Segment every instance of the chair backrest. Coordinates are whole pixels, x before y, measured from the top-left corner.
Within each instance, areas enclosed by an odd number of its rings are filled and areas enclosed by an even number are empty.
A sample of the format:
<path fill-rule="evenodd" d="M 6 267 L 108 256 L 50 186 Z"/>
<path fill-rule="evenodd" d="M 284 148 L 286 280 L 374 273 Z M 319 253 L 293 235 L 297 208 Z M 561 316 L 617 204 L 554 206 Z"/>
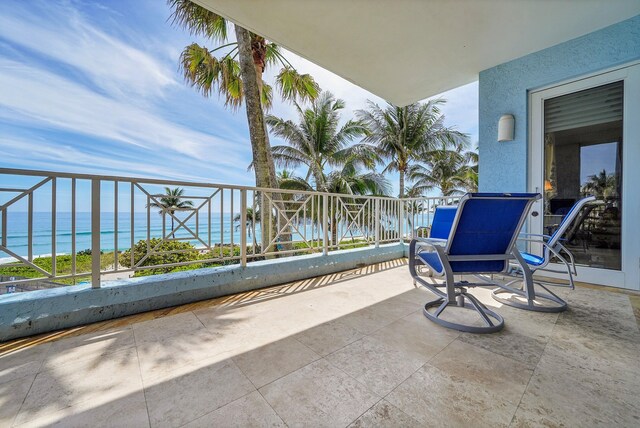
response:
<path fill-rule="evenodd" d="M 581 223 L 575 221 L 579 215 L 585 205 L 596 200 L 596 196 L 588 196 L 577 201 L 571 208 L 567 214 L 562 220 L 555 232 L 551 236 L 548 242 L 548 246 L 554 247 L 557 242 L 563 237 L 569 228 L 573 225 Z"/>
<path fill-rule="evenodd" d="M 455 261 L 450 262 L 452 270 L 457 273 L 492 272 L 502 272 L 508 268 L 508 257 L 512 252 L 531 205 L 542 196 L 535 193 L 471 193 L 464 196 L 461 200 L 450 232 L 445 251 L 449 256 L 457 256 Z M 497 256 L 492 260 L 491 255 Z M 459 260 L 461 258 L 470 260 Z"/>
<path fill-rule="evenodd" d="M 429 238 L 447 239 L 454 221 L 458 206 L 438 206 L 435 210 L 431 226 Z"/>

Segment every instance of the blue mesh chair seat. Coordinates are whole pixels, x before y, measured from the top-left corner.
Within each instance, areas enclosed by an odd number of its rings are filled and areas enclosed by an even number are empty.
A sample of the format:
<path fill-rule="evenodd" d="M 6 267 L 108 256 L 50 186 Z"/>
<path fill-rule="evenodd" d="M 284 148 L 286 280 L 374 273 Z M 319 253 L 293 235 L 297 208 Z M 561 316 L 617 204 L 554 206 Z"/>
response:
<path fill-rule="evenodd" d="M 543 257 L 528 253 L 521 253 L 524 260 L 528 265 L 537 267 L 542 265 L 545 261 Z"/>
<path fill-rule="evenodd" d="M 433 321 L 446 327 L 468 332 L 487 333 L 498 331 L 504 326 L 504 320 L 500 315 L 485 306 L 466 290 L 467 287 L 486 284 L 474 284 L 467 282 L 455 282 L 454 275 L 497 273 L 508 271 L 510 260 L 520 258 L 515 243 L 532 203 L 539 198 L 539 194 L 518 194 L 472 193 L 462 197 L 450 227 L 447 239 L 417 238 L 411 241 L 409 267 L 414 280 L 425 286 L 437 295 L 437 299 L 425 305 L 424 314 Z M 475 310 L 484 324 L 483 326 L 464 324 L 448 320 L 444 315 L 449 308 L 461 308 Z M 434 284 L 428 282 L 418 274 L 416 268 L 420 265 L 427 265 L 434 274 L 445 278 L 444 284 Z M 440 287 L 445 287 L 446 292 L 441 291 Z"/>
<path fill-rule="evenodd" d="M 436 252 L 428 252 L 424 251 L 417 254 L 417 256 L 424 264 L 428 266 L 434 271 L 438 274 L 442 274 L 443 270 L 443 266 Z"/>

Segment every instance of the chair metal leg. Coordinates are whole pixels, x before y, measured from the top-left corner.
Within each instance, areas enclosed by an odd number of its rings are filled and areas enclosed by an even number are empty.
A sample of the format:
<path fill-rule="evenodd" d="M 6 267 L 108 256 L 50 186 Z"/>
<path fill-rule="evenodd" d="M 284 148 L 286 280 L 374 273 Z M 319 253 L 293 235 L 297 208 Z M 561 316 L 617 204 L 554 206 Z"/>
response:
<path fill-rule="evenodd" d="M 513 281 L 505 285 L 496 283 L 500 288 L 493 290 L 492 297 L 497 301 L 505 305 L 521 309 L 539 312 L 561 312 L 567 310 L 567 303 L 562 299 L 547 288 L 539 284 L 547 293 L 535 293 L 533 275 L 531 270 L 517 251 L 513 254 L 520 265 L 523 276 L 523 285 L 521 289 L 515 288 L 510 286 Z M 505 298 L 501 296 L 503 294 L 510 294 L 510 298 Z M 527 302 L 515 300 L 519 297 Z"/>
<path fill-rule="evenodd" d="M 497 332 L 503 329 L 504 325 L 504 320 L 502 316 L 495 312 L 489 309 L 463 288 L 455 294 L 455 298 L 453 302 L 446 297 L 441 297 L 426 304 L 423 311 L 424 315 L 432 321 L 444 327 L 464 332 L 477 333 L 484 334 Z M 446 320 L 441 316 L 448 310 L 469 310 L 474 311 L 479 315 L 479 319 L 483 322 L 484 326 L 480 326 L 458 323 Z M 438 308 L 434 311 L 429 310 L 436 307 Z"/>

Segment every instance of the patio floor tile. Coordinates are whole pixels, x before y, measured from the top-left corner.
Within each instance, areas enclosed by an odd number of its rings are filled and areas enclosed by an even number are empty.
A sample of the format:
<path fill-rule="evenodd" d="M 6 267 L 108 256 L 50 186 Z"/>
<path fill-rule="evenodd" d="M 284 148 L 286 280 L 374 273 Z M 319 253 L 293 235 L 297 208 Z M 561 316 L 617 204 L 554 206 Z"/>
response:
<path fill-rule="evenodd" d="M 367 307 L 351 313 L 349 313 L 340 318 L 341 322 L 347 324 L 361 333 L 365 335 L 370 334 L 395 321 L 396 319 L 388 314 L 381 313 L 371 308 Z"/>
<path fill-rule="evenodd" d="M 232 402 L 185 425 L 185 428 L 205 428 L 216 427 L 239 428 L 260 428 L 267 427 L 271 428 L 286 427 L 283 421 L 267 403 L 259 392 L 255 391 Z"/>
<path fill-rule="evenodd" d="M 255 390 L 253 386 L 231 359 L 220 362 L 215 362 L 208 364 L 202 362 L 196 367 L 185 367 L 179 372 L 175 372 L 149 386 L 145 385 L 145 395 L 152 427 L 175 427 L 183 425 L 207 414 Z"/>
<path fill-rule="evenodd" d="M 204 329 L 199 329 L 191 335 L 176 335 L 152 342 L 143 342 L 137 346 L 137 351 L 142 379 L 147 383 L 155 379 L 168 376 L 172 372 L 179 370 L 186 366 L 191 366 L 202 360 L 206 360 L 210 363 L 214 360 L 221 361 L 233 355 L 231 347 L 221 345 L 220 337 Z"/>
<path fill-rule="evenodd" d="M 594 379 L 587 383 L 582 376 L 576 379 L 569 373 L 546 367 L 538 367 L 535 372 L 523 396 L 514 421 L 519 425 L 524 425 L 524 421 L 530 420 L 535 415 L 536 419 L 547 419 L 563 426 L 637 426 L 640 419 L 640 402 L 635 394 L 629 396 L 627 392 L 617 390 L 614 384 Z"/>
<path fill-rule="evenodd" d="M 408 428 L 417 428 L 423 426 L 412 418 L 386 401 L 385 400 L 381 400 L 349 426 L 349 428 L 366 428 L 370 427 L 381 428 L 395 428 L 399 427 Z"/>
<path fill-rule="evenodd" d="M 90 401 L 97 406 L 142 389 L 142 384 L 139 372 L 139 367 L 135 348 L 130 348 L 111 354 L 106 358 L 96 357 L 83 359 L 56 366 L 38 373 L 15 421 L 17 425 L 31 420 L 52 412 L 80 403 Z"/>
<path fill-rule="evenodd" d="M 35 375 L 40 369 L 52 344 L 53 343 L 46 343 L 37 346 L 17 349 L 0 356 L 0 384 L 11 381 L 29 375 Z"/>
<path fill-rule="evenodd" d="M 204 329 L 204 325 L 200 321 L 192 312 L 188 312 L 142 322 L 133 325 L 133 329 L 136 343 L 151 342 L 164 339 L 173 335 L 192 333 L 199 329 Z"/>
<path fill-rule="evenodd" d="M 524 364 L 472 345 L 456 340 L 449 345 L 441 352 L 428 362 L 428 365 L 436 367 L 448 373 L 452 376 L 462 376 L 468 384 L 482 388 L 503 399 L 518 404 L 533 372 Z"/>
<path fill-rule="evenodd" d="M 348 324 L 341 320 L 334 320 L 322 324 L 304 331 L 296 335 L 295 338 L 322 356 L 325 356 L 363 337 L 363 334 Z"/>
<path fill-rule="evenodd" d="M 464 376 L 456 374 L 452 374 L 426 364 L 388 395 L 385 399 L 395 406 L 426 426 L 449 427 L 469 427 L 508 426 L 517 408 L 516 404 L 492 394 L 484 388 L 467 382 Z"/>
<path fill-rule="evenodd" d="M 287 425 L 291 427 L 302 427 L 311 424 L 317 427 L 327 427 L 346 426 L 356 419 L 380 399 L 373 394 L 364 386 L 343 372 L 334 367 L 325 360 L 318 360 L 260 389 L 261 393 Z"/>
<path fill-rule="evenodd" d="M 490 351 L 502 356 L 512 359 L 525 364 L 530 369 L 534 369 L 545 349 L 546 341 L 510 331 L 505 324 L 505 329 L 499 332 L 487 335 L 482 335 L 467 333 L 462 333 L 458 339 L 462 341 Z"/>
<path fill-rule="evenodd" d="M 150 427 L 144 394 L 141 390 L 99 405 L 85 401 L 45 415 L 19 426 L 22 427 L 40 427 L 81 428 L 90 427 L 94 428 L 111 427 L 127 428 Z"/>
<path fill-rule="evenodd" d="M 259 388 L 308 364 L 320 358 L 320 356 L 307 346 L 292 338 L 286 338 L 241 354 L 232 358 L 234 361 L 243 372 L 254 385 Z"/>
<path fill-rule="evenodd" d="M 135 342 L 132 327 L 125 327 L 116 329 L 92 333 L 63 339 L 52 343 L 51 347 L 44 362 L 43 367 L 44 370 L 52 368 L 58 365 L 65 364 L 88 358 L 103 358 L 116 352 L 135 347 Z"/>
<path fill-rule="evenodd" d="M 11 426 L 22 405 L 23 402 L 33 382 L 35 375 L 30 375 L 19 378 L 0 384 L 0 426 Z"/>
<path fill-rule="evenodd" d="M 382 397 L 387 394 L 424 364 L 428 356 L 422 358 L 415 355 L 408 355 L 400 350 L 388 345 L 373 337 L 367 336 L 326 357 L 327 361 L 365 385 L 373 392 Z"/>

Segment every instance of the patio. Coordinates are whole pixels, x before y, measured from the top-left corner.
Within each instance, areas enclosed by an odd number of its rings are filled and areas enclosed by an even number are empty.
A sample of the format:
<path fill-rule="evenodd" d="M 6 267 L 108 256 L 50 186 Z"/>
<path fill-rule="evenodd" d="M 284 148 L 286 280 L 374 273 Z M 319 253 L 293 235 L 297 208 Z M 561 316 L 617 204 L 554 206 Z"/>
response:
<path fill-rule="evenodd" d="M 560 290 L 571 308 L 562 314 L 531 313 L 501 306 L 490 298 L 488 289 L 477 289 L 474 294 L 505 316 L 505 330 L 491 335 L 474 335 L 447 330 L 427 320 L 421 313 L 422 305 L 433 296 L 427 291 L 413 286 L 404 258 L 393 261 L 274 287 L 108 321 L 59 332 L 0 344 L 0 425 L 5 426 L 229 426 L 505 426 L 637 426 L 640 421 L 640 376 L 637 369 L 640 352 L 640 295 L 583 285 L 572 291 Z"/>

